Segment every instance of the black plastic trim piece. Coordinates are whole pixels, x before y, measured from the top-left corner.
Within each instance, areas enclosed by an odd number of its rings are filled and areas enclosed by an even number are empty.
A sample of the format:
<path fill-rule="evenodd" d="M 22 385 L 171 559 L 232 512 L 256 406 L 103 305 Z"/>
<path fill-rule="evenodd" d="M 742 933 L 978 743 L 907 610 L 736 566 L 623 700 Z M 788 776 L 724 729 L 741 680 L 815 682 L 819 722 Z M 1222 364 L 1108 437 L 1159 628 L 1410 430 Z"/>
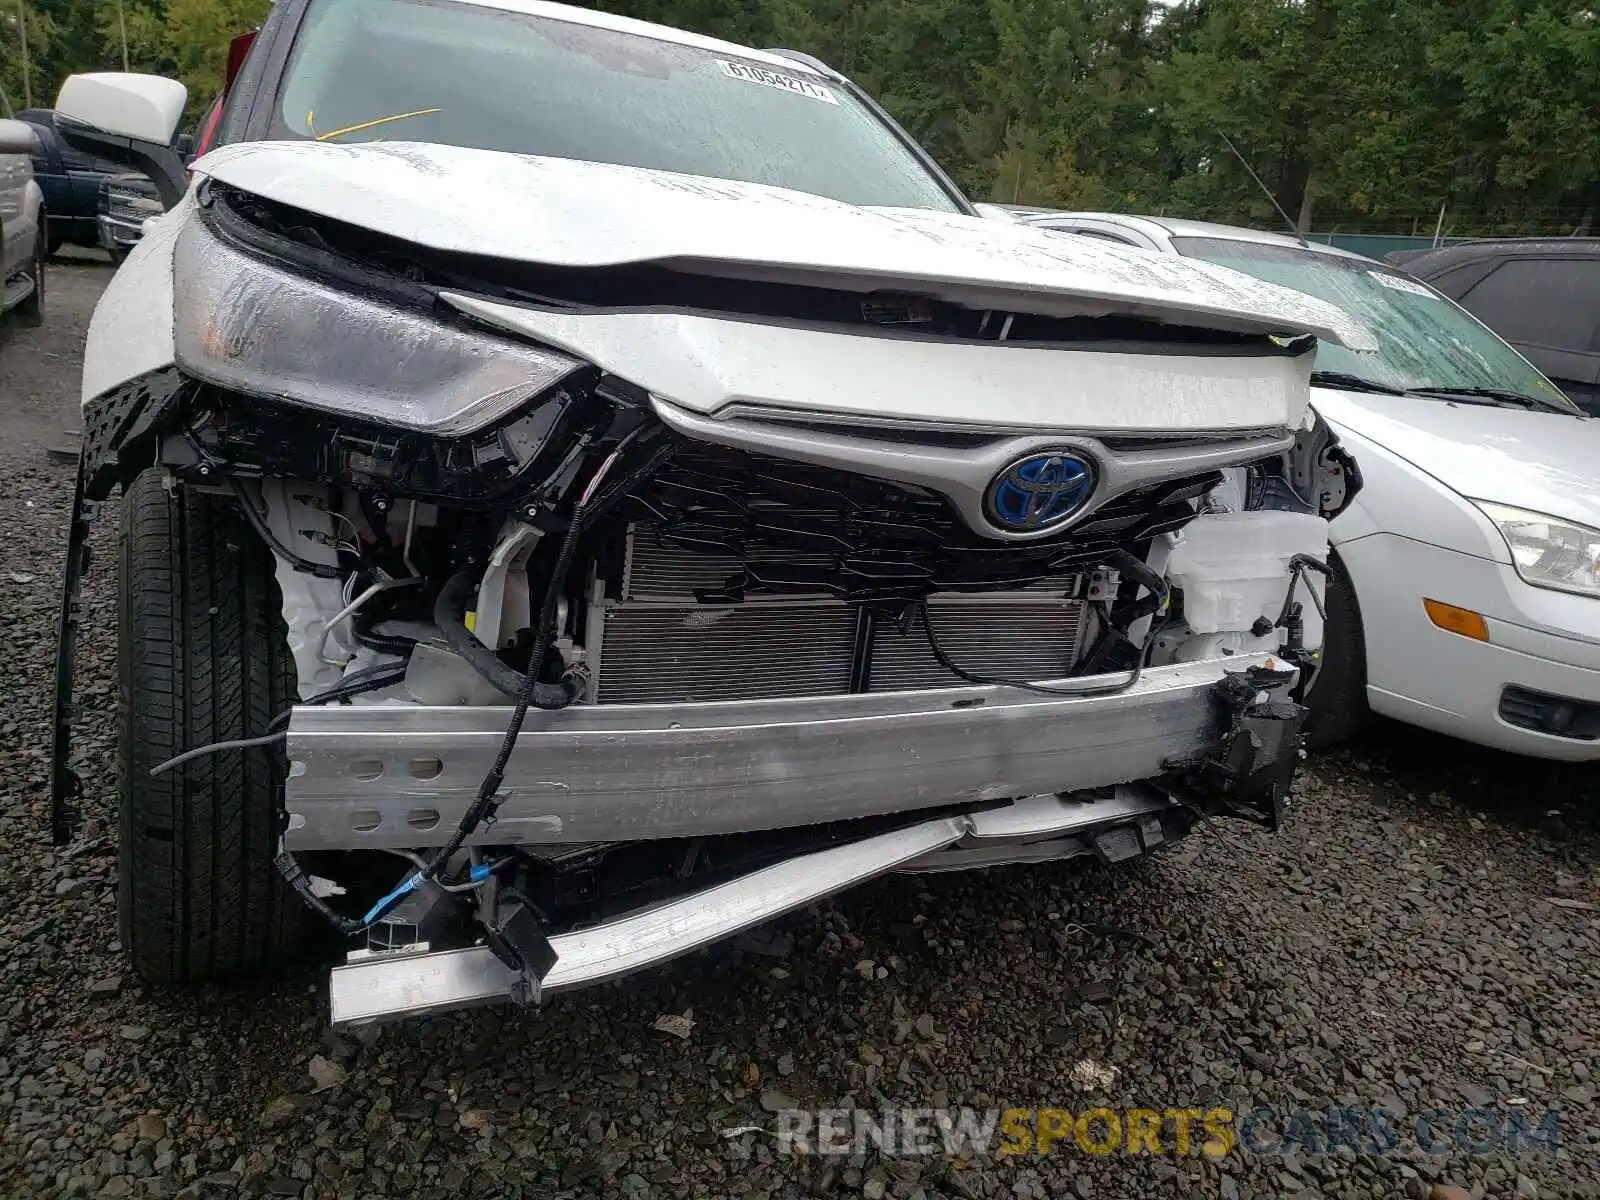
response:
<path fill-rule="evenodd" d="M 852 658 L 850 670 L 849 690 L 853 693 L 871 692 L 871 670 L 876 634 L 877 616 L 868 605 L 857 605 L 852 648 Z"/>
<path fill-rule="evenodd" d="M 57 131 L 71 145 L 87 154 L 130 166 L 149 177 L 156 187 L 165 209 L 171 209 L 180 202 L 187 188 L 187 172 L 182 158 L 173 147 L 111 134 L 57 114 Z"/>
<path fill-rule="evenodd" d="M 186 393 L 192 386 L 175 367 L 167 367 L 133 379 L 95 398 L 85 406 L 83 442 L 81 452 L 84 494 L 88 501 L 104 501 L 118 484 L 128 484 L 139 472 L 157 460 L 159 435 L 178 423 Z"/>
<path fill-rule="evenodd" d="M 85 498 L 86 463 L 80 456 L 70 519 L 58 620 L 52 716 L 52 742 L 50 820 L 52 843 L 59 847 L 69 843 L 79 828 L 82 781 L 69 765 L 74 711 L 73 682 L 81 580 L 88 567 L 88 536 L 93 507 Z"/>
<path fill-rule="evenodd" d="M 1256 667 L 1229 673 L 1213 689 L 1213 700 L 1227 720 L 1219 740 L 1197 755 L 1165 762 L 1166 772 L 1156 783 L 1177 801 L 1209 814 L 1235 817 L 1277 831 L 1298 764 L 1301 733 L 1310 710 L 1286 698 L 1294 672 Z"/>
<path fill-rule="evenodd" d="M 1513 685 L 1503 687 L 1497 713 L 1507 724 L 1551 736 L 1576 741 L 1600 741 L 1600 703 L 1561 696 Z"/>

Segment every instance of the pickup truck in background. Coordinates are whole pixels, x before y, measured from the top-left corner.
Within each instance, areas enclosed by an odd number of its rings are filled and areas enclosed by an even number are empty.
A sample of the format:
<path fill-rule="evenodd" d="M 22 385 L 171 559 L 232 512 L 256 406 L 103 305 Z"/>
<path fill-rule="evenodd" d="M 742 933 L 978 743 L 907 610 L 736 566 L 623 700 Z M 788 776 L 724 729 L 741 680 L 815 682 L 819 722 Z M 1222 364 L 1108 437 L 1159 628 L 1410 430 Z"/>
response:
<path fill-rule="evenodd" d="M 45 285 L 45 209 L 39 188 L 34 180 L 31 158 L 38 146 L 37 132 L 31 124 L 11 118 L 0 94 L 0 314 L 11 313 L 23 323 L 36 325 L 42 322 Z"/>
<path fill-rule="evenodd" d="M 53 109 L 23 109 L 16 117 L 34 127 L 38 147 L 32 155 L 33 176 L 43 194 L 45 210 L 48 214 L 46 249 L 51 256 L 66 243 L 92 247 L 100 243 L 97 225 L 97 208 L 103 183 L 124 170 L 120 166 L 92 156 L 70 145 L 60 136 Z"/>
<path fill-rule="evenodd" d="M 97 204 L 97 241 L 119 266 L 141 237 L 145 221 L 163 213 L 164 207 L 155 185 L 144 175 L 134 172 L 106 177 L 99 186 Z"/>

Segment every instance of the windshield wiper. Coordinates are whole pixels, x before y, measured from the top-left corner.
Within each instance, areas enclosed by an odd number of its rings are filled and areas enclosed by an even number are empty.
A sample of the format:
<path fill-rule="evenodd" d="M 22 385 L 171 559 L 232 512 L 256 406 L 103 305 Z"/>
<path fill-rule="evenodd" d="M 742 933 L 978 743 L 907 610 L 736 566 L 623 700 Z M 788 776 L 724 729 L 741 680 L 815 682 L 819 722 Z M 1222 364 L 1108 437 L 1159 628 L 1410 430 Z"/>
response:
<path fill-rule="evenodd" d="M 1428 386 L 1408 389 L 1408 394 L 1465 400 L 1471 402 L 1485 402 L 1533 410 L 1554 411 L 1577 416 L 1577 410 L 1557 400 L 1500 388 L 1471 386 Z"/>
<path fill-rule="evenodd" d="M 1471 386 L 1427 386 L 1403 388 L 1353 374 L 1331 371 L 1312 371 L 1311 384 L 1386 395 L 1422 397 L 1559 412 L 1571 415 L 1580 415 L 1579 410 L 1557 400 L 1500 388 Z"/>
<path fill-rule="evenodd" d="M 1405 389 L 1361 376 L 1347 373 L 1332 371 L 1313 371 L 1309 381 L 1314 385 L 1321 385 L 1348 390 L 1398 396 L 1410 394 Z"/>

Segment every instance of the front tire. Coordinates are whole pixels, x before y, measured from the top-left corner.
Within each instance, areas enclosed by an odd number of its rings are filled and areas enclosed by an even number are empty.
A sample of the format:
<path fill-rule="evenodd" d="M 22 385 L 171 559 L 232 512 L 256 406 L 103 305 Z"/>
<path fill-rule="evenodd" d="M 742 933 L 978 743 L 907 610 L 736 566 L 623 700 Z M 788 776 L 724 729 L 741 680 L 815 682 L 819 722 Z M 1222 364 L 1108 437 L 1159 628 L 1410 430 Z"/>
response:
<path fill-rule="evenodd" d="M 119 583 L 119 716 L 120 806 L 119 897 L 121 940 L 140 976 L 154 985 L 218 981 L 257 972 L 289 960 L 305 941 L 308 912 L 272 867 L 277 843 L 282 755 L 278 746 L 219 752 L 152 778 L 149 768 L 192 747 L 265 733 L 273 717 L 296 701 L 296 672 L 287 647 L 271 556 L 230 499 L 181 489 L 169 493 L 161 471 L 150 470 L 136 478 L 123 499 Z"/>
<path fill-rule="evenodd" d="M 1366 651 L 1359 607 L 1349 574 L 1337 553 L 1330 553 L 1329 562 L 1332 573 L 1326 588 L 1327 619 L 1324 633 L 1321 665 L 1305 701 L 1311 710 L 1306 726 L 1306 745 L 1312 749 L 1328 749 L 1353 739 L 1371 716 L 1366 699 Z"/>

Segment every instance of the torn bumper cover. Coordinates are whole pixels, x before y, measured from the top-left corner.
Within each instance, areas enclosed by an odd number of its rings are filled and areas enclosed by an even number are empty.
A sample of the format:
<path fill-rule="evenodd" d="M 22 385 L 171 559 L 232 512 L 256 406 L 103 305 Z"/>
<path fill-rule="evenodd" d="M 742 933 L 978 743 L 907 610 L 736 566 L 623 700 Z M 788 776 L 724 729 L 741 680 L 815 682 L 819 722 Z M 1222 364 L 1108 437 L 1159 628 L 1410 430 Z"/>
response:
<path fill-rule="evenodd" d="M 880 874 L 1020 860 L 1088 853 L 1115 860 L 1152 847 L 1195 814 L 1227 813 L 1256 819 L 1277 811 L 1294 769 L 1303 709 L 1283 698 L 1294 677 L 1263 655 L 1152 668 L 1135 687 L 1119 695 L 1058 698 L 995 686 L 759 703 L 569 709 L 528 724 L 512 759 L 494 839 L 546 844 L 714 835 L 898 814 L 906 825 L 779 862 L 708 888 L 549 940 L 556 957 L 540 981 L 542 993 L 575 989 L 660 963 Z M 297 710 L 291 723 L 288 844 L 298 849 L 414 845 L 452 829 L 503 729 L 505 711 L 372 706 Z M 522 978 L 486 945 L 355 954 L 332 974 L 330 997 L 335 1025 L 396 1018 L 509 999 Z"/>

